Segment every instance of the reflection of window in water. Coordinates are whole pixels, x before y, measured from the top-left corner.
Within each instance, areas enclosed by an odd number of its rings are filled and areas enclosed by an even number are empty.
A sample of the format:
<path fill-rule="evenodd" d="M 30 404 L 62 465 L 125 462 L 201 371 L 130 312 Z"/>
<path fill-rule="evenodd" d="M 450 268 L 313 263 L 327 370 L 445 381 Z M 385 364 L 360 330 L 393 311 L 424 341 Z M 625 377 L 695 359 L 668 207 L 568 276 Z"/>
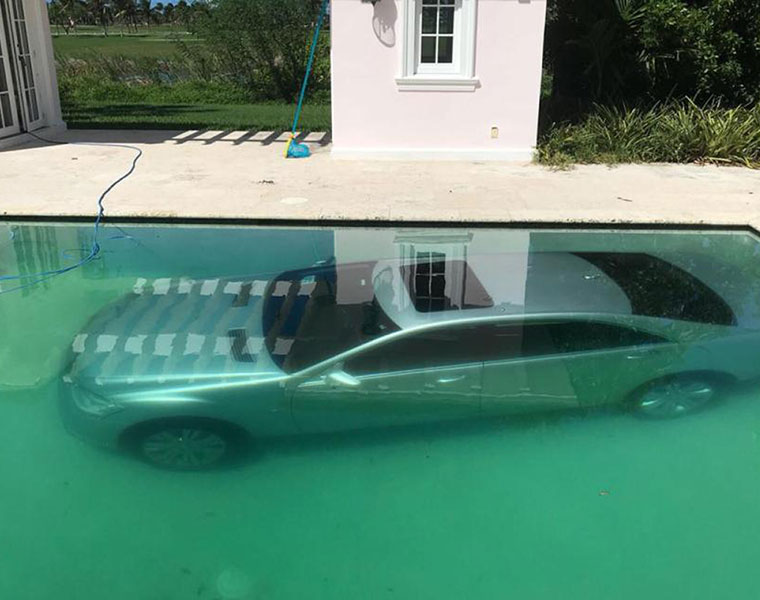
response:
<path fill-rule="evenodd" d="M 495 302 L 465 260 L 451 260 L 445 253 L 432 251 L 416 252 L 414 262 L 400 267 L 402 278 L 417 312 L 425 313 L 478 308 L 492 308 Z"/>
<path fill-rule="evenodd" d="M 413 295 L 417 311 L 422 312 L 444 311 L 447 307 L 446 288 L 446 255 L 439 252 L 417 252 L 417 260 L 414 266 L 413 289 Z"/>

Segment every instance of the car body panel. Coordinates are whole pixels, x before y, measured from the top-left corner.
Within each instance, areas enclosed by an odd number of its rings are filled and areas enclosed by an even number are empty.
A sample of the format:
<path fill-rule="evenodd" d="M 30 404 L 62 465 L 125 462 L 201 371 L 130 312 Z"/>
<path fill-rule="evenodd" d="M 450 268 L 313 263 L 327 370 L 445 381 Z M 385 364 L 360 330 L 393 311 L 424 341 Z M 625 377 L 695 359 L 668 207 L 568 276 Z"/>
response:
<path fill-rule="evenodd" d="M 295 388 L 292 399 L 293 414 L 297 425 L 303 431 L 318 432 L 404 425 L 479 416 L 480 407 L 482 363 L 468 365 L 415 369 L 405 371 L 355 376 L 356 382 L 352 387 L 331 381 L 329 371 L 314 378 L 308 378 Z"/>
<path fill-rule="evenodd" d="M 673 374 L 714 370 L 739 380 L 760 375 L 759 334 L 727 322 L 725 307 L 713 300 L 724 316 L 721 324 L 635 313 L 628 293 L 608 274 L 621 265 L 572 253 L 553 253 L 471 256 L 466 263 L 448 265 L 437 275 L 395 259 L 339 266 L 323 265 L 264 278 L 190 280 L 178 278 L 138 282 L 132 292 L 95 314 L 74 340 L 61 395 L 66 426 L 102 444 L 113 446 L 131 426 L 158 419 L 201 417 L 231 423 L 257 437 L 390 426 L 431 421 L 595 406 L 623 402 L 634 390 L 648 381 Z M 527 351 L 521 336 L 533 326 L 552 327 L 571 324 L 584 335 L 604 327 L 628 332 L 633 342 L 569 349 L 553 339 L 538 353 Z M 433 310 L 420 303 L 419 281 L 427 285 L 440 274 L 446 310 Z M 520 332 L 512 352 L 491 334 L 501 326 Z M 81 409 L 88 401 L 116 404 L 99 417 Z M 358 367 L 369 356 L 383 356 L 393 365 L 376 361 L 376 368 Z M 460 355 L 443 352 L 453 338 L 462 341 Z M 458 288 L 447 277 L 447 268 L 463 275 Z M 640 270 L 649 264 L 637 258 Z M 691 287 L 701 294 L 703 283 Z"/>

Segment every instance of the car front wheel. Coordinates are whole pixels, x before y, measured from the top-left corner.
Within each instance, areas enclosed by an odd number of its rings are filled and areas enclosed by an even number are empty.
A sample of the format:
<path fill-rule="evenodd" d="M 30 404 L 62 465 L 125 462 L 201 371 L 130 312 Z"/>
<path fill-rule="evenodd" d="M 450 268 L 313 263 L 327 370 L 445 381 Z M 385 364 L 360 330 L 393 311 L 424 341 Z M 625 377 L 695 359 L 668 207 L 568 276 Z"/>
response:
<path fill-rule="evenodd" d="M 671 377 L 650 383 L 634 395 L 632 406 L 635 412 L 642 416 L 653 418 L 672 418 L 686 415 L 694 412 L 713 402 L 717 397 L 720 391 L 720 383 L 714 378 L 704 375 L 685 375 Z"/>
<path fill-rule="evenodd" d="M 231 429 L 215 423 L 201 420 L 156 422 L 142 427 L 133 435 L 133 448 L 141 459 L 157 467 L 178 470 L 201 470 L 219 466 L 234 456 L 239 449 L 240 437 Z"/>

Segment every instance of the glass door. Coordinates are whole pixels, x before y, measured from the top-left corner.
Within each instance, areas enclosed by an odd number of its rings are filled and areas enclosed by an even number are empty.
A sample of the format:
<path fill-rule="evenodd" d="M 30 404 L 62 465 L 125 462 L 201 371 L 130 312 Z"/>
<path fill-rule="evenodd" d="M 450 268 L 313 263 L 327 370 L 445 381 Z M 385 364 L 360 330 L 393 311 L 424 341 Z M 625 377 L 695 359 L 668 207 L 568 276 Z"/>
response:
<path fill-rule="evenodd" d="M 21 95 L 21 103 L 24 114 L 25 129 L 29 130 L 34 128 L 41 120 L 33 67 L 33 54 L 30 47 L 23 0 L 10 0 L 11 37 L 13 38 L 18 77 L 17 80 Z"/>
<path fill-rule="evenodd" d="M 11 47 L 8 35 L 9 28 L 0 2 L 0 138 L 19 133 L 20 127 L 16 107 L 16 102 L 11 71 L 11 56 L 10 51 Z"/>

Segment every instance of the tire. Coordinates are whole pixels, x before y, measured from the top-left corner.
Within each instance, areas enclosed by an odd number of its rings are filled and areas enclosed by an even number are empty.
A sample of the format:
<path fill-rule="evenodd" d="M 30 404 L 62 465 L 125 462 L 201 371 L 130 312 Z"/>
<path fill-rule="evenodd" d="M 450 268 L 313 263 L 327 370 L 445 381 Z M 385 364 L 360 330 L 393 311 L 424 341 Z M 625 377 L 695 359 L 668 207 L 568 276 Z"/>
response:
<path fill-rule="evenodd" d="M 715 375 L 695 373 L 691 374 L 676 375 L 650 382 L 634 393 L 631 403 L 632 410 L 639 416 L 655 419 L 669 419 L 688 415 L 699 411 L 716 401 L 725 384 L 723 380 Z"/>
<path fill-rule="evenodd" d="M 128 444 L 139 459 L 155 467 L 172 470 L 197 471 L 221 466 L 238 456 L 242 448 L 243 434 L 231 425 L 207 419 L 173 419 L 145 423 L 128 434 Z"/>

